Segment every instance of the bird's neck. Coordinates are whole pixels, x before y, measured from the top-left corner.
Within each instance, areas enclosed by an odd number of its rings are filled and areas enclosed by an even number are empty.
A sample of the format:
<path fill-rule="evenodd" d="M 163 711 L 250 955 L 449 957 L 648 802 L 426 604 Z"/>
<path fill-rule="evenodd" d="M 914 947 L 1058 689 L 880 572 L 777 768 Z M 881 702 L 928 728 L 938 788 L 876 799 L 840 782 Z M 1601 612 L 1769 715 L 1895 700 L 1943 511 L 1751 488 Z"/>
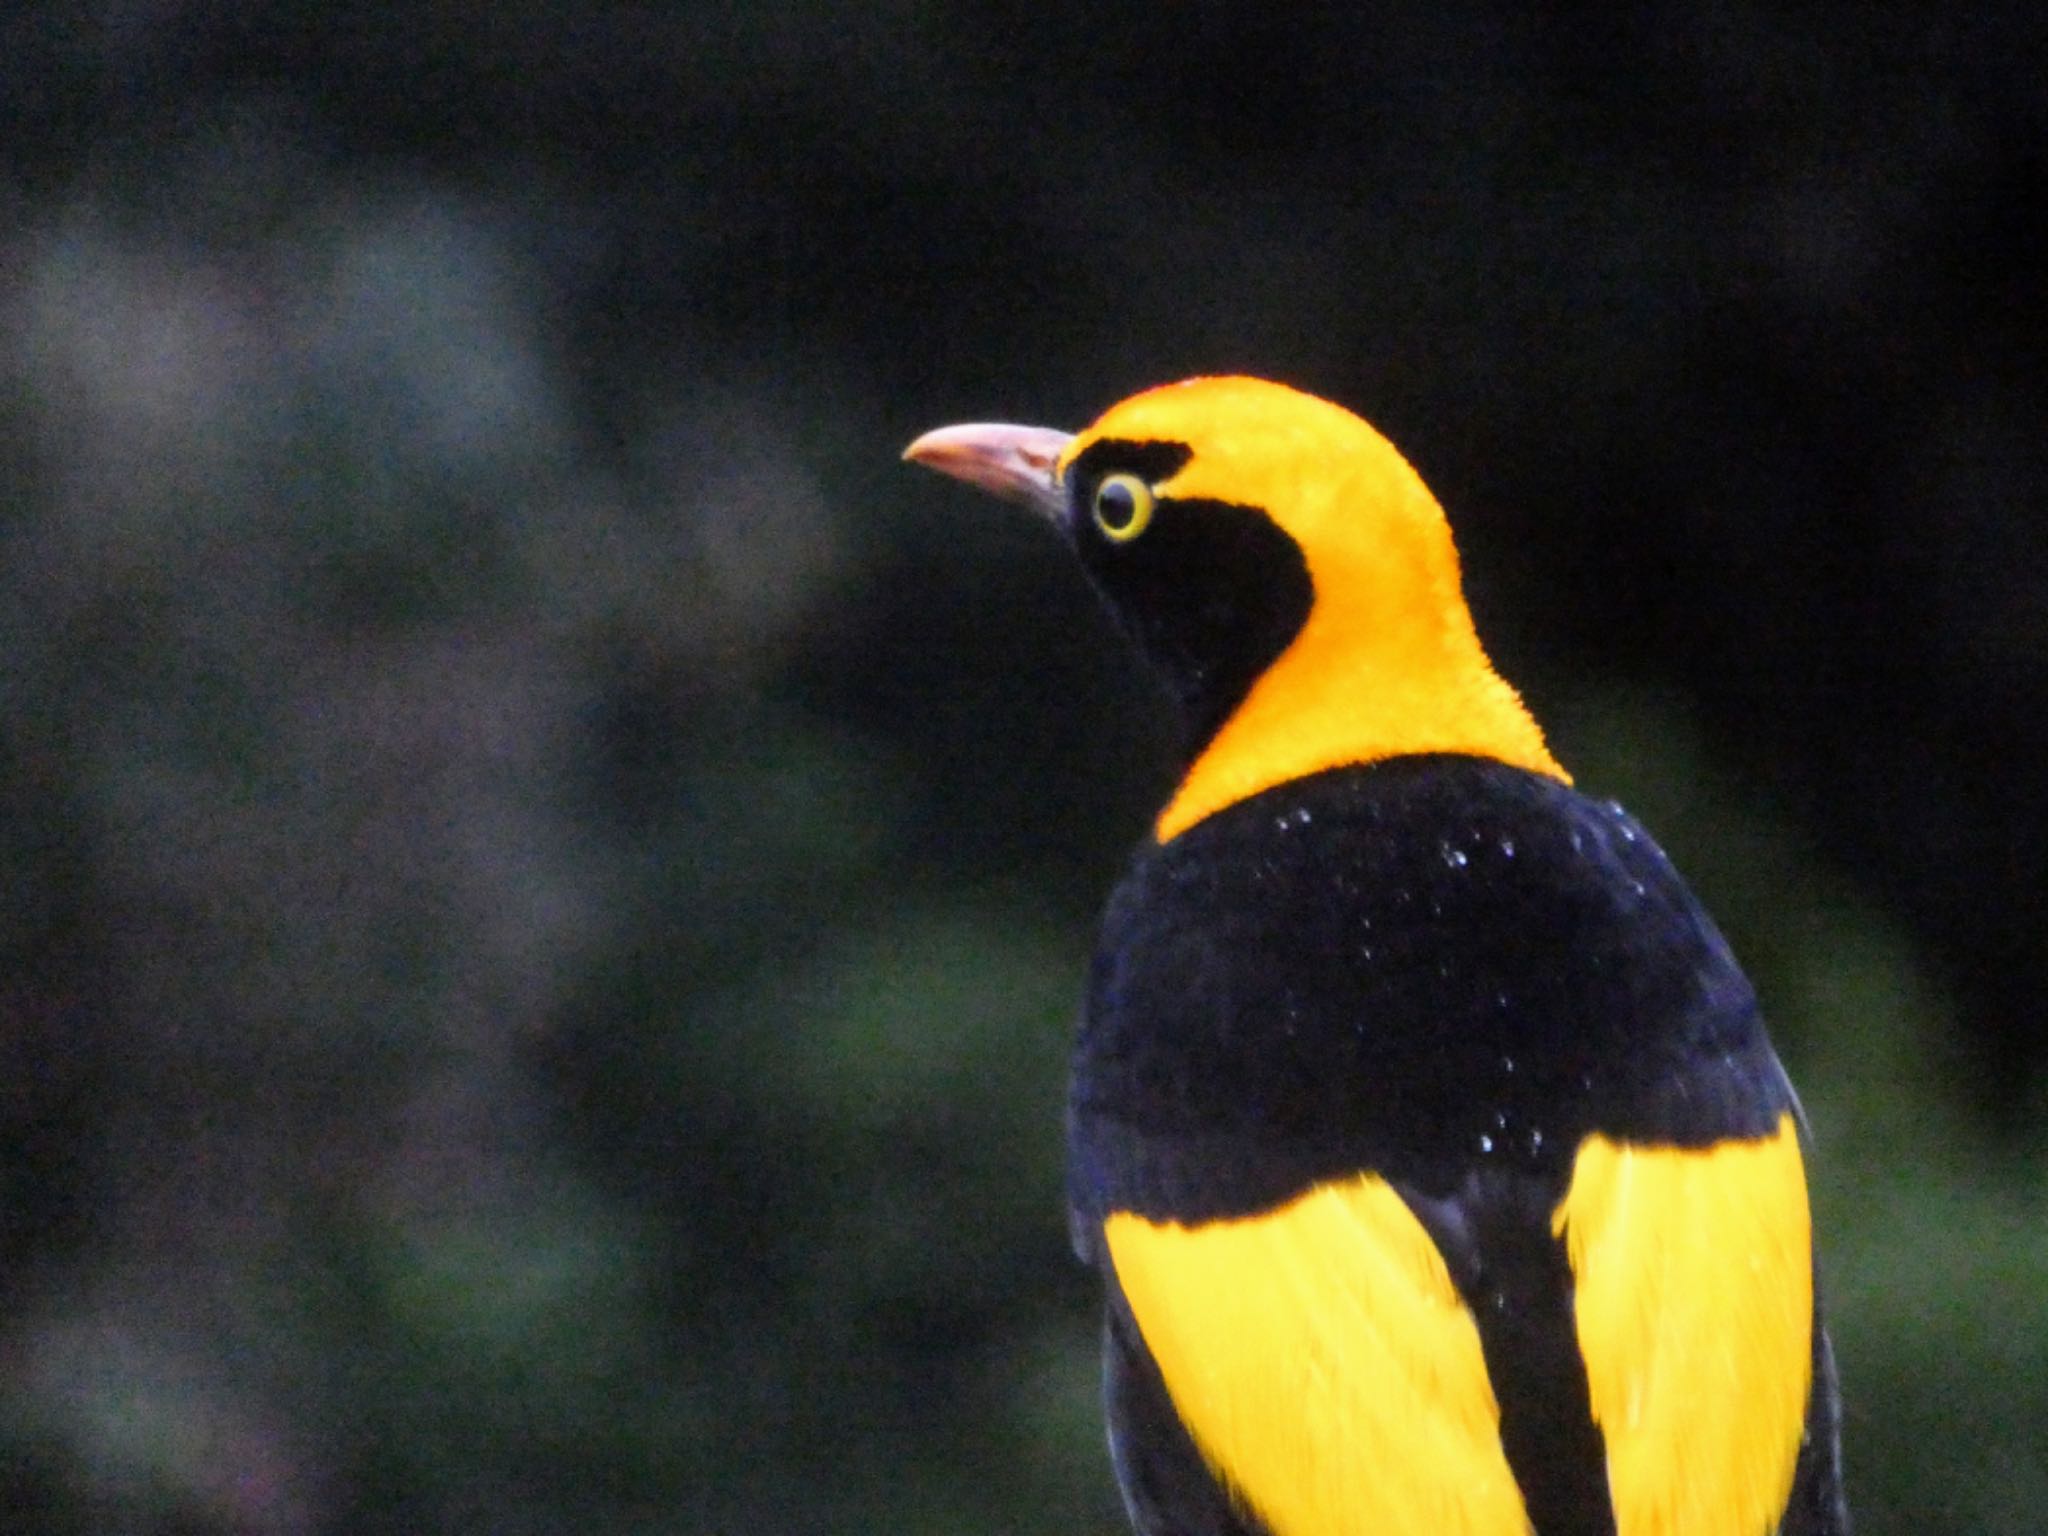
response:
<path fill-rule="evenodd" d="M 1491 758 L 1570 783 L 1569 776 L 1548 751 L 1538 726 L 1512 687 L 1491 668 L 1460 600 L 1420 626 L 1362 605 L 1349 606 L 1325 596 L 1286 651 L 1257 681 L 1239 706 L 1199 751 L 1154 829 L 1162 843 L 1220 809 L 1280 784 L 1328 769 L 1418 753 L 1449 752 Z"/>

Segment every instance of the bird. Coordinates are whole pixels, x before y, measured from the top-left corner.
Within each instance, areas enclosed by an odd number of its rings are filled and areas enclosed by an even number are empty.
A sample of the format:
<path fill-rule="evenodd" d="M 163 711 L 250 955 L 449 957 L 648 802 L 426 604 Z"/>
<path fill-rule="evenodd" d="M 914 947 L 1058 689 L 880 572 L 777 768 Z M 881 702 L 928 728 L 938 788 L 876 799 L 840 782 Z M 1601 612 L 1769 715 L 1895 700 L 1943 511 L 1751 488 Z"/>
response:
<path fill-rule="evenodd" d="M 1839 1388 L 1817 1292 L 1802 1112 L 1731 949 L 1651 836 L 1620 806 L 1576 789 L 1520 695 L 1492 666 L 1471 619 L 1447 517 L 1414 468 L 1378 430 L 1344 407 L 1265 379 L 1208 375 L 1146 390 L 1112 406 L 1084 431 L 972 422 L 919 436 L 904 458 L 1040 512 L 1059 534 L 1169 700 L 1181 731 L 1179 779 L 1109 898 L 1087 978 L 1067 1097 L 1067 1194 L 1076 1251 L 1103 1279 L 1103 1390 L 1111 1460 L 1134 1531 L 1156 1536 L 1844 1536 Z"/>

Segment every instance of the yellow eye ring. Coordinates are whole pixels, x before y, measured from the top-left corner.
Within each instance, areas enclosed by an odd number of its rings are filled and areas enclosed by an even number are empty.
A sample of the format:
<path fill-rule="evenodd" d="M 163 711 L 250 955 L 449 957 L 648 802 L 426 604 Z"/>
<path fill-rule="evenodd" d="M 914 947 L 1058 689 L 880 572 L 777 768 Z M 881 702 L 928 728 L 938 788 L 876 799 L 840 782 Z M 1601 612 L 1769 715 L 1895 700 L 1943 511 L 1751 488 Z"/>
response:
<path fill-rule="evenodd" d="M 1095 489 L 1091 504 L 1092 519 L 1104 536 L 1114 542 L 1128 542 L 1143 532 L 1151 520 L 1155 499 L 1151 488 L 1138 476 L 1124 471 L 1105 476 Z"/>

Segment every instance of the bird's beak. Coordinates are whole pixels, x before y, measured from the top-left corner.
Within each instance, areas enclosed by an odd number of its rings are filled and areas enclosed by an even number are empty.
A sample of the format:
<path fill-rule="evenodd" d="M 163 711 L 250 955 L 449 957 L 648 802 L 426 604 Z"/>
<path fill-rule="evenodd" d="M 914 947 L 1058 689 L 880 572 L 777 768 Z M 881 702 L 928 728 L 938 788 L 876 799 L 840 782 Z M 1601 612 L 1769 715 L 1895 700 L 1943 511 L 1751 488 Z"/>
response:
<path fill-rule="evenodd" d="M 1005 499 L 1026 505 L 1058 524 L 1064 519 L 1067 498 L 1056 476 L 1056 466 L 1074 435 L 1056 429 L 995 423 L 979 423 L 944 427 L 919 436 L 904 452 L 903 458 L 956 478 Z"/>

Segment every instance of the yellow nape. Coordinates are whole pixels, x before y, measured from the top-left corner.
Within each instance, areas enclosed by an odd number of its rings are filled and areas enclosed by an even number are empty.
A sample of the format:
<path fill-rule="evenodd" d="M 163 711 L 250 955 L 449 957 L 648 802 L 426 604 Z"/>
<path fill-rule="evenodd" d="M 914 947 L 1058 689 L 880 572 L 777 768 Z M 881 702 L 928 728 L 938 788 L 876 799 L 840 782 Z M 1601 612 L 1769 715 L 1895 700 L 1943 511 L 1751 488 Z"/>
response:
<path fill-rule="evenodd" d="M 1779 1526 L 1790 1493 L 1810 1391 L 1813 1304 L 1810 1220 L 1797 1132 L 1788 1113 L 1773 1136 L 1695 1150 L 1633 1146 L 1591 1136 L 1577 1154 L 1572 1184 L 1554 1216 L 1576 1281 L 1576 1327 L 1587 1368 L 1593 1414 L 1604 1435 L 1618 1536 L 1767 1536 Z"/>
<path fill-rule="evenodd" d="M 1529 1536 L 1529 1521 L 1499 1438 L 1499 1414 L 1475 1326 L 1430 1238 L 1398 1194 L 1378 1177 L 1319 1187 L 1280 1209 L 1252 1218 L 1187 1227 L 1115 1213 L 1104 1226 L 1117 1280 L 1180 1416 L 1212 1468 L 1275 1536 Z"/>
<path fill-rule="evenodd" d="M 1376 429 L 1343 408 L 1278 384 L 1242 377 L 1199 378 L 1147 391 L 1114 406 L 1070 445 L 1059 472 L 1082 450 L 1101 438 L 1174 441 L 1192 449 L 1191 461 L 1155 491 L 1164 497 L 1207 498 L 1259 508 L 1294 539 L 1304 554 L 1316 596 L 1303 628 L 1195 761 L 1154 829 L 1162 842 L 1229 804 L 1288 780 L 1333 767 L 1413 753 L 1452 752 L 1485 756 L 1568 781 L 1514 690 L 1495 673 L 1479 642 L 1464 600 L 1456 551 L 1442 510 L 1414 470 Z"/>

